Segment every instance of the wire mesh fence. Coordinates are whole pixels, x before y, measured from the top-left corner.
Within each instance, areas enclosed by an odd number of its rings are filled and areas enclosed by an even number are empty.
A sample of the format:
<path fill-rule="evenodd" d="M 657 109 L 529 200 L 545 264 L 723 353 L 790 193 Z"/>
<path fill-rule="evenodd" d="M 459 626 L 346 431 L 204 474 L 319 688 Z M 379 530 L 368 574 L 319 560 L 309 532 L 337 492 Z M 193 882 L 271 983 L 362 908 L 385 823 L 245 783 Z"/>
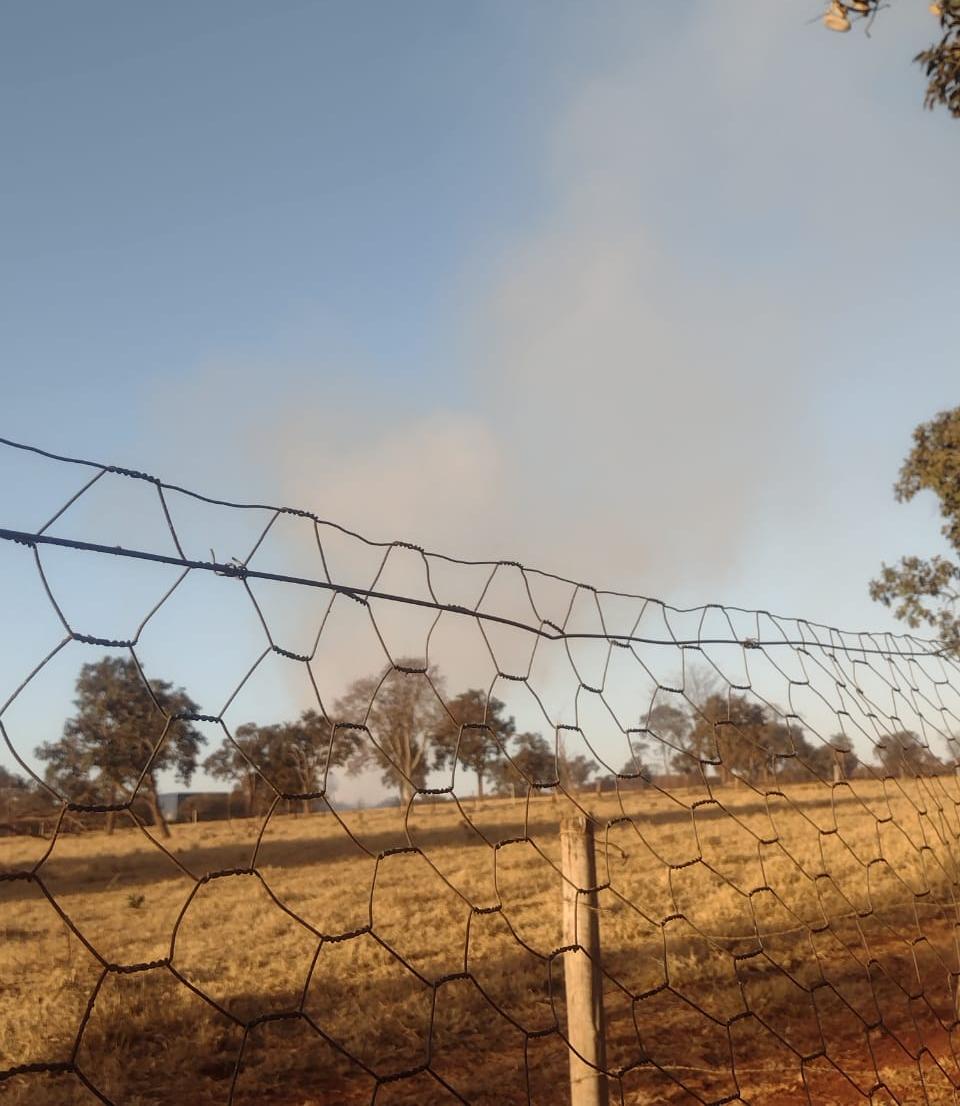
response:
<path fill-rule="evenodd" d="M 455 560 L 403 542 L 374 542 L 305 511 L 219 501 L 135 472 L 1 442 L 0 727 L 6 762 L 0 782 L 0 1096 L 14 1103 L 554 1103 L 570 1100 L 571 1053 L 612 1103 L 954 1103 L 957 1093 L 958 727 L 960 680 L 956 658 L 933 641 L 860 633 L 720 605 L 682 611 L 650 598 L 601 590 L 514 563 Z M 560 826 L 574 821 L 592 830 L 596 883 L 574 875 L 562 856 Z M 593 1052 L 577 1036 L 573 981 L 585 955 L 597 986 Z"/>

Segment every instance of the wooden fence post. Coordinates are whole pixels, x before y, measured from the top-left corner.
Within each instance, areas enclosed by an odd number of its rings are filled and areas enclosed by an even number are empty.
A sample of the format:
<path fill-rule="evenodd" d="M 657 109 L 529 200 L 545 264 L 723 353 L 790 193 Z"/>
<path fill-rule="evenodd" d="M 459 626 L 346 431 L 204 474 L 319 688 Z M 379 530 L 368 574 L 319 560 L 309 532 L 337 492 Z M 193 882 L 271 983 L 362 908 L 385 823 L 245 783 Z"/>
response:
<path fill-rule="evenodd" d="M 598 904 L 593 822 L 582 814 L 562 818 L 560 830 L 563 883 L 563 945 L 578 945 L 578 950 L 563 954 L 568 1038 L 571 1048 L 569 1053 L 570 1097 L 571 1106 L 608 1106 L 608 1081 L 603 1073 L 606 1067 L 604 1010 L 603 1003 Z"/>

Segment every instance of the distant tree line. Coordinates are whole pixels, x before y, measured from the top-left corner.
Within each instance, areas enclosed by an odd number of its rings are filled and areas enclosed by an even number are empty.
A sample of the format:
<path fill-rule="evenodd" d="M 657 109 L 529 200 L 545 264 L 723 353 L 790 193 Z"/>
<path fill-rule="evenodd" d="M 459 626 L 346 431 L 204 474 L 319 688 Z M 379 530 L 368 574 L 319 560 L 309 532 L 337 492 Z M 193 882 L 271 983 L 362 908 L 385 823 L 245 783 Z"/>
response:
<path fill-rule="evenodd" d="M 50 806 L 46 796 L 41 797 L 31 781 L 0 766 L 0 829 L 4 828 L 7 833 L 14 832 L 18 823 L 34 814 L 41 817 L 49 812 Z"/>
<path fill-rule="evenodd" d="M 112 829 L 116 813 L 135 799 L 162 835 L 170 835 L 160 800 L 159 774 L 172 771 L 185 787 L 201 767 L 210 775 L 231 785 L 247 814 L 262 812 L 279 796 L 294 800 L 306 812 L 324 790 L 328 770 L 334 766 L 355 774 L 373 768 L 404 804 L 418 790 L 426 787 L 430 771 L 449 769 L 470 774 L 478 795 L 516 793 L 532 785 L 583 787 L 598 769 L 596 762 L 579 754 L 571 756 L 537 733 L 519 732 L 503 701 L 475 687 L 447 697 L 439 671 L 409 657 L 354 682 L 329 713 L 309 708 L 294 719 L 270 724 L 241 723 L 217 750 L 200 760 L 206 738 L 196 725 L 200 709 L 189 695 L 164 680 L 147 680 L 133 658 L 109 657 L 82 667 L 77 679 L 73 714 L 66 722 L 61 736 L 36 748 L 50 789 L 76 803 L 102 808 L 107 828 Z M 11 775 L 12 787 L 38 793 L 19 777 Z"/>
<path fill-rule="evenodd" d="M 325 791 L 330 767 L 358 773 L 372 768 L 405 805 L 417 790 L 426 790 L 431 772 L 468 773 L 478 796 L 524 794 L 529 789 L 641 786 L 652 777 L 705 777 L 724 784 L 742 780 L 755 784 L 850 778 L 861 762 L 849 741 L 842 733 L 825 742 L 810 738 L 796 720 L 786 718 L 743 692 L 708 687 L 680 703 L 659 703 L 629 733 L 632 755 L 618 774 L 602 774 L 596 761 L 582 754 L 569 755 L 563 741 L 519 729 L 503 700 L 474 687 L 449 696 L 437 668 L 407 657 L 373 675 L 355 681 L 329 711 L 306 709 L 296 719 L 265 725 L 245 723 L 201 762 L 205 737 L 197 727 L 198 707 L 187 693 L 162 680 L 147 680 L 133 658 L 109 657 L 82 667 L 76 682 L 75 710 L 58 739 L 42 744 L 35 753 L 45 764 L 46 790 L 0 768 L 0 821 L 37 804 L 50 806 L 51 791 L 74 802 L 99 807 L 109 830 L 117 811 L 136 801 L 135 810 L 165 835 L 170 834 L 160 802 L 159 773 L 171 772 L 187 787 L 198 768 L 231 786 L 241 813 L 260 814 L 281 796 L 308 812 Z M 947 767 L 917 734 L 904 730 L 886 736 L 874 746 L 878 764 L 884 775 L 936 774 Z"/>
<path fill-rule="evenodd" d="M 209 774 L 234 784 L 242 791 L 247 811 L 255 812 L 274 799 L 275 791 L 303 795 L 304 808 L 321 789 L 328 767 L 342 767 L 352 773 L 378 769 L 383 784 L 395 791 L 404 805 L 418 789 L 426 788 L 430 771 L 449 769 L 467 773 L 475 782 L 477 796 L 512 794 L 533 784 L 583 786 L 598 767 L 595 761 L 557 749 L 540 734 L 519 731 L 504 702 L 476 687 L 447 698 L 439 671 L 413 658 L 404 658 L 375 675 L 355 681 L 334 707 L 330 719 L 313 710 L 304 711 L 296 721 L 263 726 L 248 723 L 237 728 L 233 743 L 226 744 L 203 763 Z"/>
<path fill-rule="evenodd" d="M 652 707 L 635 741 L 636 757 L 622 769 L 626 775 L 631 765 L 642 761 L 642 754 L 659 744 L 664 775 L 675 774 L 691 777 L 710 773 L 726 784 L 738 780 L 767 785 L 774 781 L 795 782 L 853 778 L 861 763 L 848 736 L 838 732 L 827 741 L 811 739 L 796 721 L 780 717 L 768 706 L 739 692 L 712 690 L 699 700 L 681 707 L 665 703 Z M 936 774 L 946 770 L 946 765 L 916 733 L 904 729 L 881 737 L 873 746 L 877 764 L 883 774 L 898 777 Z M 649 766 L 648 773 L 660 767 Z"/>

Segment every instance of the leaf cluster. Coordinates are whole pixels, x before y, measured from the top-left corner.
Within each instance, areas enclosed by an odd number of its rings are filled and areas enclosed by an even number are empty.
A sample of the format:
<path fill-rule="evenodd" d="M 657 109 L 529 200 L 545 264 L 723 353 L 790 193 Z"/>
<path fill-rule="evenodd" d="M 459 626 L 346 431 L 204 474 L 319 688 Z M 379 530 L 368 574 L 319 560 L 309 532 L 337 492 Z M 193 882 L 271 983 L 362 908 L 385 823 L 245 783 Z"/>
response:
<path fill-rule="evenodd" d="M 960 0 L 935 0 L 929 6 L 931 12 L 939 19 L 941 38 L 915 56 L 914 61 L 922 67 L 928 82 L 923 103 L 929 110 L 942 105 L 955 117 L 960 117 Z M 853 19 L 865 20 L 868 33 L 874 19 L 886 4 L 881 0 L 831 0 L 822 19 L 827 29 L 843 32 L 851 30 Z"/>
<path fill-rule="evenodd" d="M 960 562 L 938 555 L 925 559 L 915 555 L 906 555 L 894 565 L 882 564 L 880 573 L 868 586 L 872 598 L 893 609 L 895 615 L 913 628 L 930 626 L 949 651 L 960 652 L 960 620 L 955 609 L 960 595 Z M 912 447 L 901 468 L 893 493 L 899 502 L 907 502 L 923 491 L 931 491 L 938 497 L 943 522 L 942 533 L 951 549 L 960 557 L 960 406 L 943 412 L 914 430 Z"/>
<path fill-rule="evenodd" d="M 914 60 L 922 66 L 928 81 L 924 104 L 930 109 L 942 104 L 954 117 L 960 117 L 960 5 L 948 0 L 943 0 L 938 6 L 942 33 L 940 40 L 918 54 Z"/>

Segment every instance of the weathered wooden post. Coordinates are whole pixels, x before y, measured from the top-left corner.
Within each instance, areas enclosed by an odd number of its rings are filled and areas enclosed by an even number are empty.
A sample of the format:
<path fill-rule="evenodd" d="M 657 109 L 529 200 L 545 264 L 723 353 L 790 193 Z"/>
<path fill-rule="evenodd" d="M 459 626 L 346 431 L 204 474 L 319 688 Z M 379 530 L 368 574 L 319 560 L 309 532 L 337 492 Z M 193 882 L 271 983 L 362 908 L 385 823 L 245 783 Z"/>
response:
<path fill-rule="evenodd" d="M 571 1106 L 608 1106 L 608 1084 L 606 1076 L 605 1031 L 600 953 L 600 940 L 593 822 L 583 814 L 576 814 L 562 818 L 560 830 L 563 882 L 563 945 L 578 947 L 564 954 L 564 968 L 571 1095 Z"/>

